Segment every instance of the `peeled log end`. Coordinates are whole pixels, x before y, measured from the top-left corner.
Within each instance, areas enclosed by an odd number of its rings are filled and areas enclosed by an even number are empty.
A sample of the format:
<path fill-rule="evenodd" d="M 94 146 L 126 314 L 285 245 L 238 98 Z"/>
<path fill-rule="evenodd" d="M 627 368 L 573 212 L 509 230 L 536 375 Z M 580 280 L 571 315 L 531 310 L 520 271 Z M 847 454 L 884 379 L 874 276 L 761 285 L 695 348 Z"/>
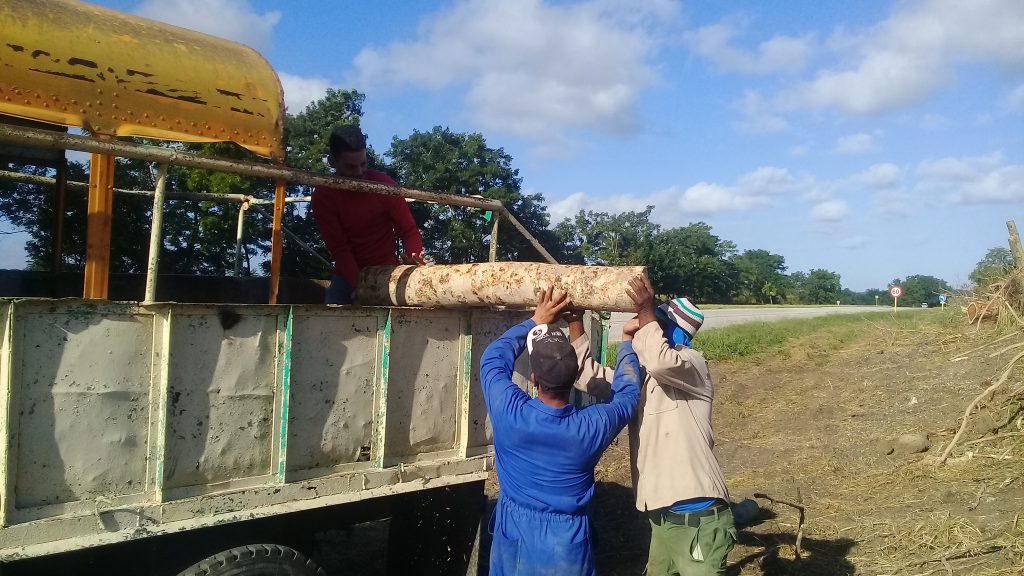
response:
<path fill-rule="evenodd" d="M 548 264 L 528 262 L 495 262 L 489 263 L 423 266 L 377 266 L 364 268 L 361 272 L 355 299 L 361 304 L 381 306 L 452 307 L 506 306 L 516 308 L 535 308 L 539 291 L 549 286 L 567 293 L 576 308 L 606 311 L 631 311 L 635 307 L 626 292 L 628 280 L 647 271 L 642 266 L 610 267 Z"/>
<path fill-rule="evenodd" d="M 976 300 L 968 303 L 966 312 L 968 323 L 972 324 L 986 320 L 996 320 L 1000 311 L 1000 307 L 998 303 L 991 301 L 980 301 Z"/>

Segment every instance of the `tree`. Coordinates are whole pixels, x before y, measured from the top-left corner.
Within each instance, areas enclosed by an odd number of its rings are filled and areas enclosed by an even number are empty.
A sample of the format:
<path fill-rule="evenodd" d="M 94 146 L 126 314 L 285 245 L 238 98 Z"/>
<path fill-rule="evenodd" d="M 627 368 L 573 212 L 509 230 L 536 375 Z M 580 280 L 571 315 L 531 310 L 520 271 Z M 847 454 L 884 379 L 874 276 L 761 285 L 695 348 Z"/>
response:
<path fill-rule="evenodd" d="M 739 296 L 742 301 L 763 303 L 767 300 L 772 301 L 774 296 L 778 296 L 778 288 L 783 285 L 786 268 L 785 257 L 760 249 L 746 251 L 731 258 L 739 273 Z M 770 290 L 766 291 L 767 286 Z"/>
<path fill-rule="evenodd" d="M 944 293 L 949 293 L 951 289 L 947 282 L 938 278 L 926 275 L 910 275 L 905 280 L 895 279 L 892 283 L 902 286 L 903 292 L 899 299 L 899 303 L 904 306 L 918 306 L 922 303 L 926 303 L 932 306 L 939 306 L 938 295 Z"/>
<path fill-rule="evenodd" d="M 984 286 L 1003 278 L 1013 269 L 1014 265 L 1012 253 L 1008 248 L 996 247 L 988 250 L 983 259 L 979 261 L 973 271 L 970 273 L 969 278 L 976 286 Z"/>
<path fill-rule="evenodd" d="M 798 290 L 804 303 L 813 304 L 832 304 L 841 299 L 841 279 L 839 274 L 823 269 L 813 269 L 805 275 L 798 273 L 790 277 L 801 281 Z"/>
<path fill-rule="evenodd" d="M 684 227 L 674 228 L 660 232 L 653 240 L 650 255 L 646 262 L 649 276 L 657 292 L 664 294 L 675 294 L 689 297 L 698 302 L 729 302 L 737 285 L 738 273 L 730 258 L 737 250 L 732 242 L 722 240 L 711 232 L 711 227 L 702 221 Z"/>
<path fill-rule="evenodd" d="M 391 166 L 404 186 L 461 195 L 475 195 L 500 201 L 517 219 L 557 259 L 564 255 L 554 231 L 548 229 L 549 217 L 541 194 L 522 194 L 520 173 L 511 166 L 512 158 L 500 148 L 490 148 L 480 133 L 456 133 L 438 126 L 427 132 L 414 131 L 407 139 L 394 138 L 386 156 L 392 159 Z M 412 209 L 422 232 L 426 251 L 440 263 L 451 263 L 487 261 L 492 226 L 490 213 L 479 209 L 414 202 Z M 540 255 L 510 223 L 498 226 L 498 258 L 505 260 L 540 260 Z"/>
<path fill-rule="evenodd" d="M 15 226 L 28 232 L 30 237 L 26 245 L 29 270 L 51 270 L 53 260 L 52 240 L 54 231 L 55 194 L 53 187 L 0 181 L 0 214 Z M 115 273 L 136 273 L 145 272 L 148 250 L 149 223 L 152 201 L 146 198 L 121 196 L 117 195 L 113 204 L 110 270 Z M 82 192 L 68 189 L 63 222 L 62 267 L 66 270 L 84 270 L 85 261 L 87 196 Z M 147 163 L 118 158 L 115 169 L 115 188 L 153 190 L 153 179 Z M 7 164 L 6 170 L 41 176 L 53 176 L 55 170 L 22 164 Z M 87 166 L 76 162 L 68 162 L 68 181 L 84 182 L 88 180 Z"/>
<path fill-rule="evenodd" d="M 603 212 L 581 211 L 572 219 L 565 219 L 556 228 L 556 234 L 563 243 L 570 259 L 583 263 L 614 266 L 623 265 L 643 265 L 648 261 L 655 237 L 660 232 L 660 227 L 650 222 L 650 216 L 654 207 L 649 205 L 643 212 L 625 212 L 613 215 Z"/>

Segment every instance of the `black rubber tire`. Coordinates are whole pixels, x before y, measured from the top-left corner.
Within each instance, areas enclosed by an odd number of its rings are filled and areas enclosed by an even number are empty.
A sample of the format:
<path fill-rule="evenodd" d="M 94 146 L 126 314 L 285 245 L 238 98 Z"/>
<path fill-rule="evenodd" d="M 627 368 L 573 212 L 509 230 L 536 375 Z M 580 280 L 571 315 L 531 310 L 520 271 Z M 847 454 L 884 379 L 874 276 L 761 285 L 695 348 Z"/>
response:
<path fill-rule="evenodd" d="M 178 576 L 327 576 L 326 572 L 301 553 L 288 547 L 272 544 L 253 544 L 230 549 L 211 556 L 191 566 L 178 574 Z"/>

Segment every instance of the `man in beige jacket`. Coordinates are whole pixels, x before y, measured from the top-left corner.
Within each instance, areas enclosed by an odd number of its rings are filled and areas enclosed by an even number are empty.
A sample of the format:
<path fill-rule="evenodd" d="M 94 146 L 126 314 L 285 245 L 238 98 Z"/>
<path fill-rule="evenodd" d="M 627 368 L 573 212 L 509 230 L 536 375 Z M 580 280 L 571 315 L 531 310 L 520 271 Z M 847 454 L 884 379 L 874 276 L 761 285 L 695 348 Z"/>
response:
<path fill-rule="evenodd" d="M 652 528 L 652 537 L 646 574 L 650 576 L 724 574 L 728 554 L 737 538 L 724 475 L 713 452 L 714 438 L 711 421 L 714 386 L 704 356 L 690 347 L 691 340 L 703 321 L 703 313 L 686 298 L 676 298 L 656 307 L 652 287 L 645 275 L 630 280 L 628 292 L 636 307 L 637 316 L 624 329 L 624 337 L 635 330 L 631 341 L 644 373 L 638 408 L 629 428 L 632 475 L 638 509 L 647 514 Z M 582 370 L 576 386 L 580 389 L 598 394 L 609 387 L 614 372 L 591 359 L 590 344 L 579 319 L 570 317 L 570 335 Z"/>

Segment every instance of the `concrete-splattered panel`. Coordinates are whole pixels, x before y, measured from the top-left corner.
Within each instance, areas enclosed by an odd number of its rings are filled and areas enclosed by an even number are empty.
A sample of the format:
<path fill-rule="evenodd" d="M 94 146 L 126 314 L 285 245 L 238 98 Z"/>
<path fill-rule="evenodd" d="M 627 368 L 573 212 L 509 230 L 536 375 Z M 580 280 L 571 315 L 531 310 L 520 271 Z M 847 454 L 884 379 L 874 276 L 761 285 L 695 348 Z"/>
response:
<path fill-rule="evenodd" d="M 395 309 L 392 312 L 392 331 L 388 380 L 388 398 L 385 447 L 385 456 L 402 456 L 453 449 L 456 437 L 459 394 L 458 372 L 462 360 L 460 355 L 461 317 L 456 311 Z"/>
<path fill-rule="evenodd" d="M 321 307 L 314 316 L 296 312 L 293 319 L 288 430 L 288 471 L 330 467 L 369 458 L 374 419 L 374 387 L 376 367 L 378 316 L 374 313 L 341 311 L 324 311 Z"/>
<path fill-rule="evenodd" d="M 17 447 L 16 504 L 19 508 L 144 492 L 145 488 L 153 317 L 128 305 L 75 303 L 58 305 L 35 302 L 15 303 L 13 331 L 15 364 L 12 375 L 20 440 Z"/>
<path fill-rule="evenodd" d="M 271 470 L 273 437 L 272 430 L 278 317 L 256 307 L 237 307 L 233 309 L 207 310 L 188 308 L 189 314 L 178 313 L 187 307 L 172 307 L 168 385 L 167 444 L 164 470 L 165 488 L 200 485 L 268 474 Z"/>
<path fill-rule="evenodd" d="M 508 329 L 530 317 L 530 312 L 496 312 L 479 310 L 473 312 L 472 325 L 473 346 L 472 352 L 469 423 L 469 447 L 485 446 L 493 443 L 493 433 L 480 382 L 480 359 L 486 347 Z M 513 380 L 521 389 L 528 390 L 529 363 L 525 350 L 516 362 Z"/>

